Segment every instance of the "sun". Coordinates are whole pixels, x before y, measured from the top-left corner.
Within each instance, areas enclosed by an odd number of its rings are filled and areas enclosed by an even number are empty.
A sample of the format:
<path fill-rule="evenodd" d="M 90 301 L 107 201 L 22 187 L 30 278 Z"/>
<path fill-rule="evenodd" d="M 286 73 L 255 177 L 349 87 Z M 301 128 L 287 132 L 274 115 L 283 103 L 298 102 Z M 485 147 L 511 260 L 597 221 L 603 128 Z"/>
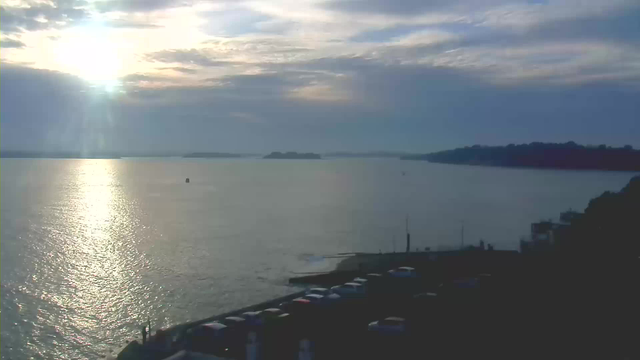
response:
<path fill-rule="evenodd" d="M 110 37 L 108 31 L 100 27 L 83 27 L 76 30 L 59 40 L 56 49 L 56 59 L 59 64 L 64 70 L 80 77 L 94 85 L 104 87 L 105 90 L 112 91 L 118 83 L 118 77 L 121 71 L 122 65 L 122 60 L 118 50 L 117 44 Z"/>

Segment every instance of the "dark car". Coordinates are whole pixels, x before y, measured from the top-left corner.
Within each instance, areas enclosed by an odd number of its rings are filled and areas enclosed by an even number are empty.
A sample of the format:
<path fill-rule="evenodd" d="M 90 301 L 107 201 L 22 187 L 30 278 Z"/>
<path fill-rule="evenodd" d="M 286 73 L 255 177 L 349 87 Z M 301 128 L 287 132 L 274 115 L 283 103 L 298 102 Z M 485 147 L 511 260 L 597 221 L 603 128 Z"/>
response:
<path fill-rule="evenodd" d="M 417 275 L 418 276 L 416 271 L 413 267 L 403 266 L 404 267 L 399 267 L 395 269 L 389 270 L 388 273 L 390 276 L 400 278 L 417 278 Z"/>
<path fill-rule="evenodd" d="M 406 322 L 404 318 L 396 317 L 387 317 L 387 318 L 380 320 L 372 322 L 368 325 L 368 331 L 389 334 L 400 335 L 406 333 Z"/>
<path fill-rule="evenodd" d="M 292 314 L 297 316 L 295 317 L 305 316 L 309 314 L 314 308 L 312 300 L 304 298 L 296 298 L 290 301 L 280 304 L 281 309 L 286 312 Z"/>
<path fill-rule="evenodd" d="M 298 334 L 294 314 L 283 313 L 271 318 L 265 323 L 264 342 L 264 359 L 280 359 L 293 358 L 297 348 L 296 343 L 298 339 L 297 334 Z"/>
<path fill-rule="evenodd" d="M 244 358 L 244 353 L 247 340 L 247 335 L 249 331 L 248 323 L 243 317 L 235 316 L 230 316 L 219 321 L 221 323 L 227 326 L 229 345 L 228 353 L 233 357 L 240 358 Z"/>
<path fill-rule="evenodd" d="M 233 344 L 233 341 L 230 330 L 226 325 L 218 322 L 212 322 L 210 323 L 202 324 L 188 331 L 187 336 L 187 349 L 192 351 L 224 357 L 228 357 L 231 356 L 230 351 Z"/>
<path fill-rule="evenodd" d="M 279 308 L 268 308 L 263 310 L 260 313 L 261 318 L 266 321 L 275 318 L 280 315 L 286 312 Z"/>
<path fill-rule="evenodd" d="M 262 312 L 260 311 L 248 311 L 250 312 L 245 312 L 240 316 L 246 321 L 246 325 L 251 328 L 257 328 L 261 327 L 264 323 L 264 320 L 262 316 Z"/>

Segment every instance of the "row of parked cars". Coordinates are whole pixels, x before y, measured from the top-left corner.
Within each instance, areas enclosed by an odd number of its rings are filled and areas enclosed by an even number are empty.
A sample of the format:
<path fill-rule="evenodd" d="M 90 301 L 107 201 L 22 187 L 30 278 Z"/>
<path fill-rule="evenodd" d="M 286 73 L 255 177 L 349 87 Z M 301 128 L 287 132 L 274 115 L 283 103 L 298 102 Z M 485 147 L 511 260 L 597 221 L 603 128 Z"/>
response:
<path fill-rule="evenodd" d="M 413 267 L 399 267 L 384 274 L 372 273 L 356 278 L 348 282 L 328 288 L 309 288 L 303 296 L 282 303 L 278 306 L 257 311 L 250 311 L 208 323 L 189 329 L 185 337 L 184 346 L 187 350 L 233 358 L 244 358 L 247 342 L 259 341 L 265 345 L 273 343 L 272 348 L 282 348 L 282 341 L 292 332 L 324 330 L 347 317 L 357 317 L 358 308 L 367 301 L 392 294 L 395 288 L 392 284 L 402 284 L 411 279 L 417 279 L 418 275 Z M 400 333 L 406 331 L 404 319 L 397 317 L 388 317 L 369 324 L 368 329 L 373 332 Z"/>

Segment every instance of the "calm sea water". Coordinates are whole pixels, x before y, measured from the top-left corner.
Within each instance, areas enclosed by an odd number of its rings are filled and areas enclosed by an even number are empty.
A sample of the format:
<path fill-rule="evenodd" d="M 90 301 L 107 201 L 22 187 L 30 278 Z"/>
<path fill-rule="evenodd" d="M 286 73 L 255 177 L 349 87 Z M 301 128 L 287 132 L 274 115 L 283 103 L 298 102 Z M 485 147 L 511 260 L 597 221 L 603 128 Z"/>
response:
<path fill-rule="evenodd" d="M 461 225 L 464 221 L 466 242 L 476 242 L 481 238 L 501 249 L 516 249 L 518 238 L 528 232 L 530 222 L 555 216 L 569 208 L 583 210 L 591 198 L 607 190 L 619 190 L 632 177 L 631 173 L 526 170 L 446 165 L 394 160 L 324 160 L 320 161 L 155 159 L 91 160 L 1 159 L 1 355 L 3 359 L 45 358 L 97 358 L 138 335 L 139 326 L 149 318 L 154 328 L 197 319 L 295 291 L 285 283 L 293 273 L 327 269 L 335 265 L 320 256 L 339 252 L 393 250 L 395 237 L 399 252 L 403 247 L 405 215 L 409 215 L 413 245 L 420 248 L 459 244 Z"/>

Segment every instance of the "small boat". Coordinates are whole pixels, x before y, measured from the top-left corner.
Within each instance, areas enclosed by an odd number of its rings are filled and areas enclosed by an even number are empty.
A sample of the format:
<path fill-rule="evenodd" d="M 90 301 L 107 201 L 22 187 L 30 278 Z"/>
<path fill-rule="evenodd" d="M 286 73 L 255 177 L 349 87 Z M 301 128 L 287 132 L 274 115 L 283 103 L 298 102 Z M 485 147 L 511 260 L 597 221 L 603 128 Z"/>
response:
<path fill-rule="evenodd" d="M 190 179 L 188 178 L 186 178 L 185 183 L 190 183 Z"/>

